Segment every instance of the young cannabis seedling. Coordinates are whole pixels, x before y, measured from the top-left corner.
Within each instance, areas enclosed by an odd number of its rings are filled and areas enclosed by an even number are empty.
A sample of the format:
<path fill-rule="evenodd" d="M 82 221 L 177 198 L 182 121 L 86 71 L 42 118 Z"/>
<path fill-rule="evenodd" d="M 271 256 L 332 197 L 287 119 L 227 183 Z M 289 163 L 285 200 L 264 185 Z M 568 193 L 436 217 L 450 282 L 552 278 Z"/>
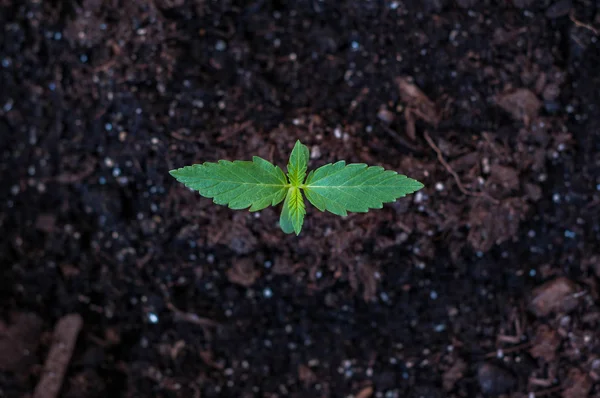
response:
<path fill-rule="evenodd" d="M 347 164 L 343 161 L 322 166 L 306 175 L 309 156 L 309 149 L 298 140 L 292 151 L 287 167 L 287 177 L 282 169 L 255 155 L 252 161 L 232 161 L 221 160 L 216 163 L 197 164 L 170 171 L 172 176 L 189 188 L 199 191 L 202 196 L 213 199 L 214 203 L 221 205 L 227 205 L 232 209 L 247 209 L 256 211 L 284 202 L 280 218 L 280 226 L 285 233 L 300 233 L 306 212 L 303 193 L 311 204 L 322 211 L 328 211 L 337 215 L 346 216 L 348 212 L 366 212 L 370 209 L 382 209 L 383 203 L 392 202 L 399 198 L 423 188 L 423 184 L 415 180 L 378 166 L 368 166 L 364 164 Z"/>

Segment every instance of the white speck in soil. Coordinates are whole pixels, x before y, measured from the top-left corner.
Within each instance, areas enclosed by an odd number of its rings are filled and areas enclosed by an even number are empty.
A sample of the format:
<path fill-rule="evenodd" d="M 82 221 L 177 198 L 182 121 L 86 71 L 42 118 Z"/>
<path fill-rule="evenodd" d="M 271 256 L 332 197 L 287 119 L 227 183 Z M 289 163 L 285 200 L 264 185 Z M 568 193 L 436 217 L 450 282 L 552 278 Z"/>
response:
<path fill-rule="evenodd" d="M 444 189 L 444 184 L 440 182 L 439 182 L 435 184 L 435 189 L 438 191 L 443 191 Z"/>
<path fill-rule="evenodd" d="M 340 127 L 336 127 L 334 130 L 334 136 L 339 139 L 342 138 L 342 131 Z"/>
<path fill-rule="evenodd" d="M 424 200 L 424 196 L 421 192 L 417 192 L 415 195 L 414 199 L 415 203 L 420 203 Z"/>
<path fill-rule="evenodd" d="M 156 314 L 152 313 L 148 313 L 148 321 L 153 324 L 157 324 L 159 320 L 158 316 Z"/>
<path fill-rule="evenodd" d="M 322 271 L 319 270 L 315 272 L 315 277 L 316 279 L 320 279 L 321 278 L 323 274 Z"/>
<path fill-rule="evenodd" d="M 222 40 L 218 40 L 215 45 L 215 48 L 216 50 L 221 52 L 226 50 L 227 48 L 227 44 L 226 42 Z"/>
<path fill-rule="evenodd" d="M 431 291 L 430 293 L 430 297 L 432 300 L 436 300 L 438 297 L 438 295 L 436 291 Z"/>
<path fill-rule="evenodd" d="M 446 330 L 446 325 L 444 324 L 439 324 L 434 326 L 434 331 L 438 333 L 442 332 Z"/>
<path fill-rule="evenodd" d="M 273 291 L 269 288 L 265 288 L 263 291 L 263 296 L 266 298 L 271 298 L 273 295 Z"/>
<path fill-rule="evenodd" d="M 107 167 L 111 167 L 114 166 L 114 163 L 112 159 L 108 157 L 107 156 L 104 160 L 104 162 Z"/>
<path fill-rule="evenodd" d="M 51 91 L 55 91 L 56 89 L 56 84 L 54 83 L 49 83 L 48 87 Z"/>
<path fill-rule="evenodd" d="M 4 103 L 3 110 L 6 112 L 8 112 L 13 109 L 14 101 L 13 99 L 9 98 L 5 104 Z"/>
<path fill-rule="evenodd" d="M 88 56 L 85 54 L 81 54 L 79 58 L 82 63 L 86 63 L 88 60 Z"/>
<path fill-rule="evenodd" d="M 352 50 L 357 51 L 360 47 L 360 43 L 357 42 L 357 41 L 353 41 L 352 40 L 351 45 Z"/>
<path fill-rule="evenodd" d="M 121 169 L 119 167 L 115 167 L 112 171 L 112 173 L 113 177 L 117 177 L 121 175 Z"/>
<path fill-rule="evenodd" d="M 54 40 L 57 40 L 58 41 L 62 39 L 62 33 L 60 32 L 55 32 L 54 35 Z"/>
<path fill-rule="evenodd" d="M 35 166 L 29 166 L 28 170 L 28 174 L 31 176 L 35 175 L 36 171 Z"/>
<path fill-rule="evenodd" d="M 390 299 L 388 294 L 385 292 L 381 292 L 380 295 L 380 297 L 382 301 L 388 303 Z"/>
<path fill-rule="evenodd" d="M 321 157 L 321 151 L 319 146 L 314 146 L 311 148 L 310 157 L 312 159 L 317 159 Z"/>
<path fill-rule="evenodd" d="M 553 194 L 552 198 L 553 202 L 558 203 L 562 202 L 561 201 L 561 199 L 560 194 L 556 193 L 554 194 Z"/>
<path fill-rule="evenodd" d="M 11 194 L 14 196 L 18 195 L 20 191 L 20 187 L 17 185 L 13 185 L 11 188 Z"/>
<path fill-rule="evenodd" d="M 108 131 L 112 131 L 113 126 L 111 125 L 113 124 L 107 123 L 105 125 L 105 130 Z"/>
<path fill-rule="evenodd" d="M 10 58 L 5 57 L 5 58 L 2 59 L 1 63 L 4 68 L 7 68 L 11 66 L 12 62 Z"/>
<path fill-rule="evenodd" d="M 576 233 L 570 230 L 565 230 L 564 235 L 565 238 L 574 239 L 576 237 Z"/>

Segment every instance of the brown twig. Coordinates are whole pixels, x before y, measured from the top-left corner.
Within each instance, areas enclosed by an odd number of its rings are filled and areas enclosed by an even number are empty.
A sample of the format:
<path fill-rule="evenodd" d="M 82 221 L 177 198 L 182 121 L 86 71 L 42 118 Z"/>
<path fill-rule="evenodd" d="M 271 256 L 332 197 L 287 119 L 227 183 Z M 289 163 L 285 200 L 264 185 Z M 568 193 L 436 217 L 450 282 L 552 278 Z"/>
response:
<path fill-rule="evenodd" d="M 237 124 L 226 126 L 220 129 L 220 136 L 215 140 L 218 142 L 223 142 L 228 140 L 238 133 L 246 129 L 252 125 L 252 121 L 250 120 Z"/>
<path fill-rule="evenodd" d="M 498 355 L 498 351 L 500 351 L 504 354 L 509 354 L 515 352 L 517 352 L 530 347 L 532 344 L 529 342 L 522 344 L 504 349 L 499 349 L 496 351 L 488 353 L 485 357 L 488 358 L 493 358 L 497 356 Z"/>
<path fill-rule="evenodd" d="M 462 183 L 458 175 L 447 162 L 444 158 L 441 151 L 433 141 L 426 130 L 423 135 L 430 146 L 436 153 L 437 157 L 440 162 L 444 167 L 453 177 L 460 191 L 464 194 L 468 196 L 482 197 L 486 198 L 490 200 L 494 203 L 499 203 L 499 201 L 485 193 L 481 192 L 473 192 L 466 189 Z"/>
<path fill-rule="evenodd" d="M 384 125 L 385 124 L 381 124 L 381 127 L 393 138 L 401 145 L 415 152 L 419 152 L 419 148 L 409 142 L 405 139 L 399 134 L 395 131 L 389 127 Z"/>
<path fill-rule="evenodd" d="M 182 134 L 180 133 L 184 131 L 189 131 L 189 130 L 185 128 L 181 128 L 177 130 L 170 133 L 171 136 L 176 139 L 181 141 L 198 143 L 204 141 L 204 137 L 189 137 Z"/>
<path fill-rule="evenodd" d="M 195 314 L 182 311 L 175 307 L 172 303 L 168 302 L 167 304 L 167 308 L 172 311 L 175 315 L 175 320 L 180 320 L 198 325 L 204 327 L 217 327 L 220 325 L 217 322 L 207 318 L 201 317 Z"/>
<path fill-rule="evenodd" d="M 577 26 L 589 30 L 595 34 L 595 35 L 599 35 L 599 30 L 590 25 L 582 22 L 576 19 L 574 15 L 574 10 L 571 10 L 570 14 L 569 15 L 571 21 Z"/>
<path fill-rule="evenodd" d="M 56 398 L 61 388 L 65 374 L 73 352 L 77 338 L 83 324 L 83 320 L 79 314 L 71 314 L 65 316 L 59 320 L 55 328 L 54 332 L 52 345 L 46 360 L 43 373 L 33 395 L 33 398 Z"/>

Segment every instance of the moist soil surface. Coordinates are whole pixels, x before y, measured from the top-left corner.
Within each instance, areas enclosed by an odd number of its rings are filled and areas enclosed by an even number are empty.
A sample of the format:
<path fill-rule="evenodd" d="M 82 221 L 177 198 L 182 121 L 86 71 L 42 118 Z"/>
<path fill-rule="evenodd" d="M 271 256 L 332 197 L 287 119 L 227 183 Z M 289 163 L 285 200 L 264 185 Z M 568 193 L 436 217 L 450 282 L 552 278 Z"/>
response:
<path fill-rule="evenodd" d="M 96 0 L 0 0 L 0 353 L 0 397 L 30 397 L 43 376 L 65 374 L 59 397 L 485 397 L 600 397 L 600 305 L 600 2 L 579 0 L 274 1 Z M 217 206 L 177 183 L 167 170 L 194 163 L 261 156 L 282 166 L 297 138 L 311 148 L 311 168 L 339 160 L 384 166 L 424 182 L 424 190 L 368 213 L 339 217 L 310 207 L 301 236 L 283 235 L 278 226 L 278 207 L 252 213 Z M 44 371 L 48 353 L 59 354 Z M 35 398 L 57 396 L 49 388 Z"/>

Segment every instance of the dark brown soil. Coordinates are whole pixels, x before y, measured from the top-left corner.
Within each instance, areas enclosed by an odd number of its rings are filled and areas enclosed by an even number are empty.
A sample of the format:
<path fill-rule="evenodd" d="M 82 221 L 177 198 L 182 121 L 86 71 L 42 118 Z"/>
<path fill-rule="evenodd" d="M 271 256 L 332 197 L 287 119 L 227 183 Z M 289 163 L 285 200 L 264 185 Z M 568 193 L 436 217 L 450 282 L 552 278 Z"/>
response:
<path fill-rule="evenodd" d="M 60 397 L 428 397 L 600 397 L 600 244 L 600 3 L 592 0 L 255 1 L 203 0 L 0 0 L 0 328 L 0 397 L 30 397 L 43 374 L 55 324 L 66 314 L 79 314 L 84 321 L 61 388 Z M 197 162 L 262 156 L 282 165 L 298 137 L 311 148 L 311 167 L 342 159 L 392 168 L 426 183 L 426 189 L 380 210 L 341 218 L 310 209 L 301 237 L 283 235 L 277 226 L 278 208 L 251 214 L 216 206 L 172 180 L 169 169 Z"/>

